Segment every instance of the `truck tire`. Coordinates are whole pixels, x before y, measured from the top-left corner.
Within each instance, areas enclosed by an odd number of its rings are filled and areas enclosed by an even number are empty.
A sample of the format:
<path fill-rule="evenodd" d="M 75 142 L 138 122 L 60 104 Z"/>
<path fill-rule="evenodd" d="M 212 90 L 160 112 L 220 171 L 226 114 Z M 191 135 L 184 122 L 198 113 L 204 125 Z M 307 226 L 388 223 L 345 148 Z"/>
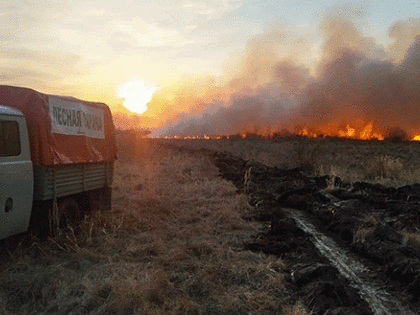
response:
<path fill-rule="evenodd" d="M 90 209 L 92 213 L 99 212 L 104 212 L 109 211 L 111 210 L 112 196 L 112 187 L 105 187 L 103 188 L 94 190 L 89 192 L 89 195 Z"/>
<path fill-rule="evenodd" d="M 73 225 L 79 221 L 81 217 L 81 211 L 80 206 L 76 199 L 72 197 L 67 197 L 59 202 L 58 205 L 57 221 L 57 225 L 59 229 L 64 229 L 68 227 Z"/>

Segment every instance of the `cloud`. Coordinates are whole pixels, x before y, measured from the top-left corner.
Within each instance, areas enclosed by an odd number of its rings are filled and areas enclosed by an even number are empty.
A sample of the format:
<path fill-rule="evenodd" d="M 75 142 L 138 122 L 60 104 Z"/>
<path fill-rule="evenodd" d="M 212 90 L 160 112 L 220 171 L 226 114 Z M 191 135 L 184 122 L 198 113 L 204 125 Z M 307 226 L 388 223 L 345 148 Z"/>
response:
<path fill-rule="evenodd" d="M 53 28 L 48 28 L 58 21 L 64 18 L 68 9 L 65 3 L 51 0 L 42 1 L 30 0 L 23 0 L 18 2 L 9 2 L 3 1 L 0 5 L 0 39 L 3 44 L 17 44 L 21 41 L 27 44 L 31 43 L 42 42 L 55 38 Z"/>
<path fill-rule="evenodd" d="M 6 84 L 29 87 L 45 91 L 52 90 L 57 91 L 61 84 L 57 84 L 68 76 L 73 75 L 81 74 L 82 70 L 78 67 L 81 60 L 79 56 L 69 53 L 64 53 L 57 51 L 41 51 L 24 48 L 10 48 L 4 47 L 0 52 L 0 59 L 4 61 L 2 66 L 0 66 L 0 80 L 1 84 Z"/>
<path fill-rule="evenodd" d="M 147 23 L 141 19 L 137 19 L 130 21 L 114 21 L 115 29 L 130 38 L 131 41 L 133 38 L 138 47 L 148 47 L 171 46 L 179 46 L 184 45 L 189 43 L 177 30 L 173 29 L 167 29 L 158 27 Z"/>
<path fill-rule="evenodd" d="M 60 67 L 72 65 L 80 61 L 80 56 L 70 53 L 62 53 L 54 51 L 41 51 L 25 48 L 6 48 L 1 50 L 0 55 L 1 58 L 11 60 L 17 60 L 22 62 L 24 61 L 32 64 L 34 63 L 42 65 L 51 65 L 56 67 Z"/>
<path fill-rule="evenodd" d="M 56 84 L 49 82 L 54 82 L 60 78 L 54 75 L 45 71 L 33 69 L 29 69 L 25 67 L 14 67 L 0 66 L 0 80 L 1 84 L 18 86 L 22 86 L 35 89 L 41 91 L 51 93 L 58 93 L 63 94 L 63 88 L 58 89 Z"/>
<path fill-rule="evenodd" d="M 243 5 L 243 0 L 221 0 L 217 1 L 211 0 L 202 0 L 200 1 L 185 1 L 183 7 L 189 11 L 191 11 L 192 15 L 204 16 L 208 20 L 217 20 L 221 18 L 226 14 L 237 9 Z"/>
<path fill-rule="evenodd" d="M 12 83 L 19 80 L 24 79 L 30 79 L 30 81 L 34 81 L 37 78 L 38 82 L 43 81 L 40 79 L 48 79 L 52 77 L 51 75 L 32 70 L 29 70 L 25 68 L 18 68 L 0 67 L 0 80 L 5 83 Z"/>
<path fill-rule="evenodd" d="M 107 0 L 97 2 L 85 1 L 80 2 L 47 0 L 45 1 L 23 0 L 18 3 L 7 1 L 0 1 L 0 41 L 2 46 L 0 57 L 8 62 L 8 71 L 12 71 L 14 67 L 18 70 L 24 67 L 40 73 L 51 71 L 51 75 L 58 76 L 59 67 L 63 73 L 69 75 L 67 82 L 73 82 L 93 78 L 93 72 L 112 64 L 115 69 L 110 69 L 111 73 L 119 72 L 118 79 L 124 80 L 123 72 L 127 73 L 126 77 L 141 76 L 144 70 L 134 74 L 132 69 L 137 69 L 147 62 L 153 61 L 158 69 L 171 69 L 171 74 L 197 71 L 206 68 L 213 68 L 220 63 L 223 55 L 231 46 L 231 36 L 226 28 L 225 14 L 232 12 L 242 4 L 242 0 L 206 1 L 197 1 L 183 0 L 179 1 L 167 0 L 118 2 Z M 154 80 L 166 80 L 164 71 L 157 70 Z M 206 27 L 200 28 L 201 23 L 214 23 Z M 222 37 L 224 42 L 223 50 L 219 46 Z M 79 70 L 84 71 L 87 75 L 77 74 Z M 63 84 L 63 81 L 55 81 L 55 85 Z M 125 59 L 129 59 L 132 64 L 126 64 Z M 124 82 L 114 82 L 118 85 Z"/>

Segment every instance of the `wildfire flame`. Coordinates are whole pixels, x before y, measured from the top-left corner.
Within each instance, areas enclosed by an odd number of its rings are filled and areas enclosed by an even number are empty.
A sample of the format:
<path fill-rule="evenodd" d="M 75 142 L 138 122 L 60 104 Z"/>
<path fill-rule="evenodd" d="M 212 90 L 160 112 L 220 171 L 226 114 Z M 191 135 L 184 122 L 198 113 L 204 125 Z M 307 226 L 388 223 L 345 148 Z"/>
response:
<path fill-rule="evenodd" d="M 287 26 L 275 25 L 266 29 L 250 41 L 243 52 L 229 62 L 221 77 L 187 78 L 176 87 L 159 90 L 138 123 L 157 130 L 154 135 L 176 137 L 209 137 L 234 135 L 238 138 L 249 138 L 252 133 L 268 138 L 276 136 L 299 135 L 309 137 L 339 137 L 363 140 L 403 139 L 420 141 L 420 88 L 418 83 L 420 76 L 420 34 L 420 24 L 410 21 L 395 23 L 390 30 L 393 44 L 388 47 L 375 43 L 375 38 L 365 38 L 356 22 L 344 19 L 342 13 L 336 14 L 327 15 L 319 31 L 322 43 L 317 43 L 319 59 L 311 57 L 314 50 L 310 39 L 294 33 Z"/>
<path fill-rule="evenodd" d="M 355 136 L 355 129 L 350 127 L 348 124 L 346 127 L 347 130 L 345 131 L 341 131 L 340 129 L 339 134 L 339 136 L 345 138 L 354 138 Z"/>

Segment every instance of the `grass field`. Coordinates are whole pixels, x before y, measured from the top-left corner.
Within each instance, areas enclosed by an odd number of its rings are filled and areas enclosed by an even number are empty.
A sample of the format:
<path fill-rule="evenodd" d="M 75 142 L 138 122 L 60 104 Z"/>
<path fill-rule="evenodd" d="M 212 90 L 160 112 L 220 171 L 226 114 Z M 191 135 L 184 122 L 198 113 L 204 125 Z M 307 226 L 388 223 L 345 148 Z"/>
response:
<path fill-rule="evenodd" d="M 286 264 L 279 258 L 243 250 L 242 243 L 264 229 L 261 223 L 244 220 L 250 209 L 246 195 L 238 194 L 234 185 L 218 177 L 218 170 L 206 156 L 199 153 L 191 154 L 168 148 L 167 144 L 195 149 L 203 148 L 229 152 L 247 159 L 253 159 L 270 166 L 287 167 L 304 167 L 316 173 L 336 175 L 347 181 L 364 180 L 397 186 L 417 182 L 420 168 L 420 144 L 416 142 L 389 143 L 373 141 L 350 141 L 295 138 L 282 141 L 181 140 L 147 139 L 132 140 L 120 143 L 120 157 L 115 166 L 114 190 L 112 211 L 92 213 L 80 223 L 80 233 L 69 230 L 54 238 L 42 240 L 30 235 L 21 238 L 16 249 L 5 244 L 0 268 L 0 314 L 233 314 L 283 314 L 287 315 L 310 314 L 302 305 L 289 300 L 284 283 Z M 418 234 L 409 236 L 408 242 L 418 238 Z"/>
<path fill-rule="evenodd" d="M 112 211 L 107 213 L 98 212 L 86 217 L 80 224 L 81 232 L 77 234 L 71 229 L 54 238 L 40 240 L 30 234 L 19 240 L 18 246 L 3 253 L 0 277 L 0 314 L 7 314 L 309 314 L 301 304 L 292 305 L 284 291 L 284 262 L 278 258 L 242 250 L 243 242 L 260 231 L 263 227 L 259 223 L 243 220 L 249 209 L 246 195 L 237 194 L 236 189 L 232 184 L 218 177 L 218 170 L 206 156 L 198 154 L 192 155 L 165 148 L 159 140 L 141 140 L 134 145 L 120 145 L 120 158 L 115 166 L 114 190 Z"/>
<path fill-rule="evenodd" d="M 321 175 L 335 175 L 348 182 L 364 181 L 383 184 L 389 186 L 400 186 L 419 182 L 420 174 L 420 142 L 416 141 L 397 142 L 372 140 L 370 141 L 332 138 L 320 139 L 295 136 L 281 139 L 275 141 L 267 139 L 253 140 L 204 140 L 200 139 L 190 140 L 169 139 L 165 141 L 172 145 L 195 149 L 202 148 L 219 151 L 225 151 L 248 160 L 254 160 L 269 166 L 276 166 L 280 168 L 287 168 L 302 167 L 313 173 Z"/>

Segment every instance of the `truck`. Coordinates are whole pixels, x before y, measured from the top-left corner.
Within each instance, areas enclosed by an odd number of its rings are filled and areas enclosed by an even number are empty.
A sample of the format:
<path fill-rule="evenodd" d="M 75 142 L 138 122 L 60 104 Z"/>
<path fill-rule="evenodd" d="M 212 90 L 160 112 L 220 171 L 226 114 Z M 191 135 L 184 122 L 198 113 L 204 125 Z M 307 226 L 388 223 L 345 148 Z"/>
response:
<path fill-rule="evenodd" d="M 85 101 L 72 97 L 46 94 L 28 88 L 4 85 L 0 85 L 0 240 L 31 230 L 55 235 L 62 229 L 82 218 L 83 213 L 97 209 L 105 210 L 111 208 L 111 201 L 114 163 L 117 158 L 117 149 L 114 126 L 111 111 L 105 103 Z"/>

